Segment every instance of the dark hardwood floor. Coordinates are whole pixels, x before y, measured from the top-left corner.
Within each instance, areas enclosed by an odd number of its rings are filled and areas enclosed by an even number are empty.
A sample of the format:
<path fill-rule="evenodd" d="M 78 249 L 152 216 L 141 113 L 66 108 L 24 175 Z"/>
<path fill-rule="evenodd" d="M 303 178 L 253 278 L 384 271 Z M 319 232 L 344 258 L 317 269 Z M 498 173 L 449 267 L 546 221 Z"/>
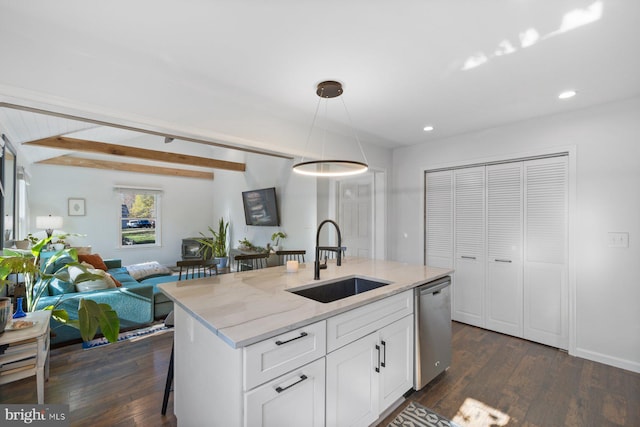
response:
<path fill-rule="evenodd" d="M 556 349 L 454 322 L 453 361 L 451 368 L 423 389 L 409 396 L 408 400 L 414 400 L 465 426 L 479 426 L 500 425 L 538 427 L 575 426 L 579 427 L 624 426 L 640 426 L 640 374 L 635 373 L 572 357 Z M 134 342 L 124 342 L 84 351 L 78 344 L 51 350 L 50 378 L 45 387 L 46 403 L 67 403 L 71 407 L 71 426 L 177 426 L 173 411 L 173 392 L 170 397 L 167 417 L 160 414 L 165 381 L 171 348 L 172 333 L 167 333 Z M 0 386 L 0 403 L 36 402 L 35 377 Z M 500 424 L 495 420 L 481 422 L 475 416 L 496 410 L 508 417 L 508 424 Z M 402 405 L 380 425 L 386 425 L 402 409 Z M 466 413 L 466 420 L 459 420 L 460 412 Z"/>
<path fill-rule="evenodd" d="M 624 426 L 640 426 L 640 374 L 577 358 L 557 349 L 455 322 L 453 322 L 453 360 L 450 369 L 419 391 L 407 397 L 464 426 L 510 426 L 545 427 L 568 426 L 585 427 Z M 498 422 L 501 416 L 484 418 L 480 415 L 490 413 L 496 414 L 495 409 L 509 418 L 507 424 Z M 403 404 L 380 424 L 386 426 L 405 405 Z"/>

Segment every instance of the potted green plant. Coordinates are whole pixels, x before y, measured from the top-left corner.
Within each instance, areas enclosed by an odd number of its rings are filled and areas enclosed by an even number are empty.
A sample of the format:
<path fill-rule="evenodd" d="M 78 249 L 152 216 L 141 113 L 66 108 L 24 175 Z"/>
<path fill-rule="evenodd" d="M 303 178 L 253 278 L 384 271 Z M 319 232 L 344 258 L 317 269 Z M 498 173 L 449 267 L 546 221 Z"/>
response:
<path fill-rule="evenodd" d="M 213 257 L 216 261 L 218 268 L 226 268 L 228 264 L 227 241 L 229 223 L 224 221 L 224 218 L 220 218 L 217 231 L 210 227 L 208 229 L 212 236 L 210 238 L 201 232 L 200 231 L 201 239 L 195 239 L 201 244 L 200 251 L 204 260 L 209 259 Z"/>
<path fill-rule="evenodd" d="M 65 249 L 58 252 L 48 259 L 45 265 L 41 269 L 40 262 L 40 253 L 50 242 L 51 236 L 39 241 L 30 238 L 33 244 L 30 252 L 22 252 L 5 249 L 4 255 L 0 257 L 0 286 L 8 284 L 7 277 L 11 274 L 22 274 L 25 285 L 26 295 L 26 312 L 35 311 L 39 301 L 52 278 L 68 281 L 69 277 L 65 267 L 74 266 L 79 268 L 84 272 L 76 278 L 76 282 L 100 279 L 101 276 L 90 273 L 85 266 L 78 262 L 78 257 L 75 249 Z M 59 322 L 79 329 L 83 340 L 88 341 L 94 338 L 99 326 L 102 333 L 109 342 L 116 342 L 118 337 L 120 325 L 117 313 L 107 304 L 99 304 L 91 300 L 79 298 L 78 319 L 70 319 L 66 310 L 57 308 L 58 303 L 50 305 L 43 309 L 52 311 L 52 317 Z M 47 273 L 49 265 L 53 265 L 56 261 L 65 256 L 71 257 L 74 261 L 51 273 Z M 59 302 L 64 295 L 60 295 Z"/>
<path fill-rule="evenodd" d="M 272 247 L 274 251 L 277 251 L 281 249 L 280 246 L 280 239 L 284 239 L 287 238 L 287 234 L 281 231 L 276 231 L 278 232 L 273 233 L 271 237 L 271 240 L 273 243 Z"/>

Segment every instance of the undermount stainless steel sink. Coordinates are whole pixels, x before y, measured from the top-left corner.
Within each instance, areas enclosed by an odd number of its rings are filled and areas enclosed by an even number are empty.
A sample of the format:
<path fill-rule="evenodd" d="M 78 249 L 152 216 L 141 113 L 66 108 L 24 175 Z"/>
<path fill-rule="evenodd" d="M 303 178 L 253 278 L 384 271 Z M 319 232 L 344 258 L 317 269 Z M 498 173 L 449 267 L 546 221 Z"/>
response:
<path fill-rule="evenodd" d="M 321 283 L 295 288 L 287 289 L 287 291 L 319 302 L 326 303 L 335 301 L 385 286 L 392 282 L 383 282 L 356 276 L 342 278 Z"/>

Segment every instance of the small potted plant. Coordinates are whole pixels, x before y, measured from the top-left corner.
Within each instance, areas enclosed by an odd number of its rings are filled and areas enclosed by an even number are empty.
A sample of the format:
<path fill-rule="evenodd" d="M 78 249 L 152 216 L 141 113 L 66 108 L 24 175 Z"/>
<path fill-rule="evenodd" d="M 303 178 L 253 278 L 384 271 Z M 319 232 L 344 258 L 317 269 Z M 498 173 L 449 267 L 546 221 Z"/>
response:
<path fill-rule="evenodd" d="M 277 232 L 273 233 L 271 237 L 271 241 L 273 242 L 272 248 L 274 252 L 280 250 L 281 248 L 279 244 L 280 244 L 280 239 L 284 239 L 287 238 L 287 234 L 281 231 Z"/>
<path fill-rule="evenodd" d="M 64 249 L 67 247 L 67 243 L 65 239 L 70 235 L 67 234 L 61 234 L 53 236 L 52 241 L 52 245 L 54 249 L 54 250 L 59 251 Z"/>
<path fill-rule="evenodd" d="M 242 251 L 249 251 L 253 250 L 254 246 L 246 237 L 241 240 L 238 241 L 239 245 L 238 249 Z"/>

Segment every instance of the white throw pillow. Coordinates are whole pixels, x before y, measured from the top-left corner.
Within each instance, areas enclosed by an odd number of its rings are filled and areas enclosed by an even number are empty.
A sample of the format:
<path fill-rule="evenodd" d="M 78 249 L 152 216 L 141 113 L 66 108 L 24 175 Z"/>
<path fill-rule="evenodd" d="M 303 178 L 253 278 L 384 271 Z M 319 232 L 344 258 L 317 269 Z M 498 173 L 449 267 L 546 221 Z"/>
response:
<path fill-rule="evenodd" d="M 172 271 L 167 267 L 158 263 L 157 261 L 151 261 L 153 262 L 148 262 L 126 266 L 127 271 L 132 278 L 138 281 L 148 277 L 157 276 L 167 275 L 171 275 Z"/>
<path fill-rule="evenodd" d="M 101 279 L 92 280 L 75 283 L 75 280 L 80 273 L 82 273 L 81 269 L 77 267 L 69 267 L 69 274 L 73 279 L 77 292 L 83 292 L 113 288 L 116 288 L 115 282 L 113 280 L 105 271 L 99 269 L 87 268 L 87 270 L 89 273 L 101 276 Z M 73 273 L 71 270 L 74 269 Z"/>

